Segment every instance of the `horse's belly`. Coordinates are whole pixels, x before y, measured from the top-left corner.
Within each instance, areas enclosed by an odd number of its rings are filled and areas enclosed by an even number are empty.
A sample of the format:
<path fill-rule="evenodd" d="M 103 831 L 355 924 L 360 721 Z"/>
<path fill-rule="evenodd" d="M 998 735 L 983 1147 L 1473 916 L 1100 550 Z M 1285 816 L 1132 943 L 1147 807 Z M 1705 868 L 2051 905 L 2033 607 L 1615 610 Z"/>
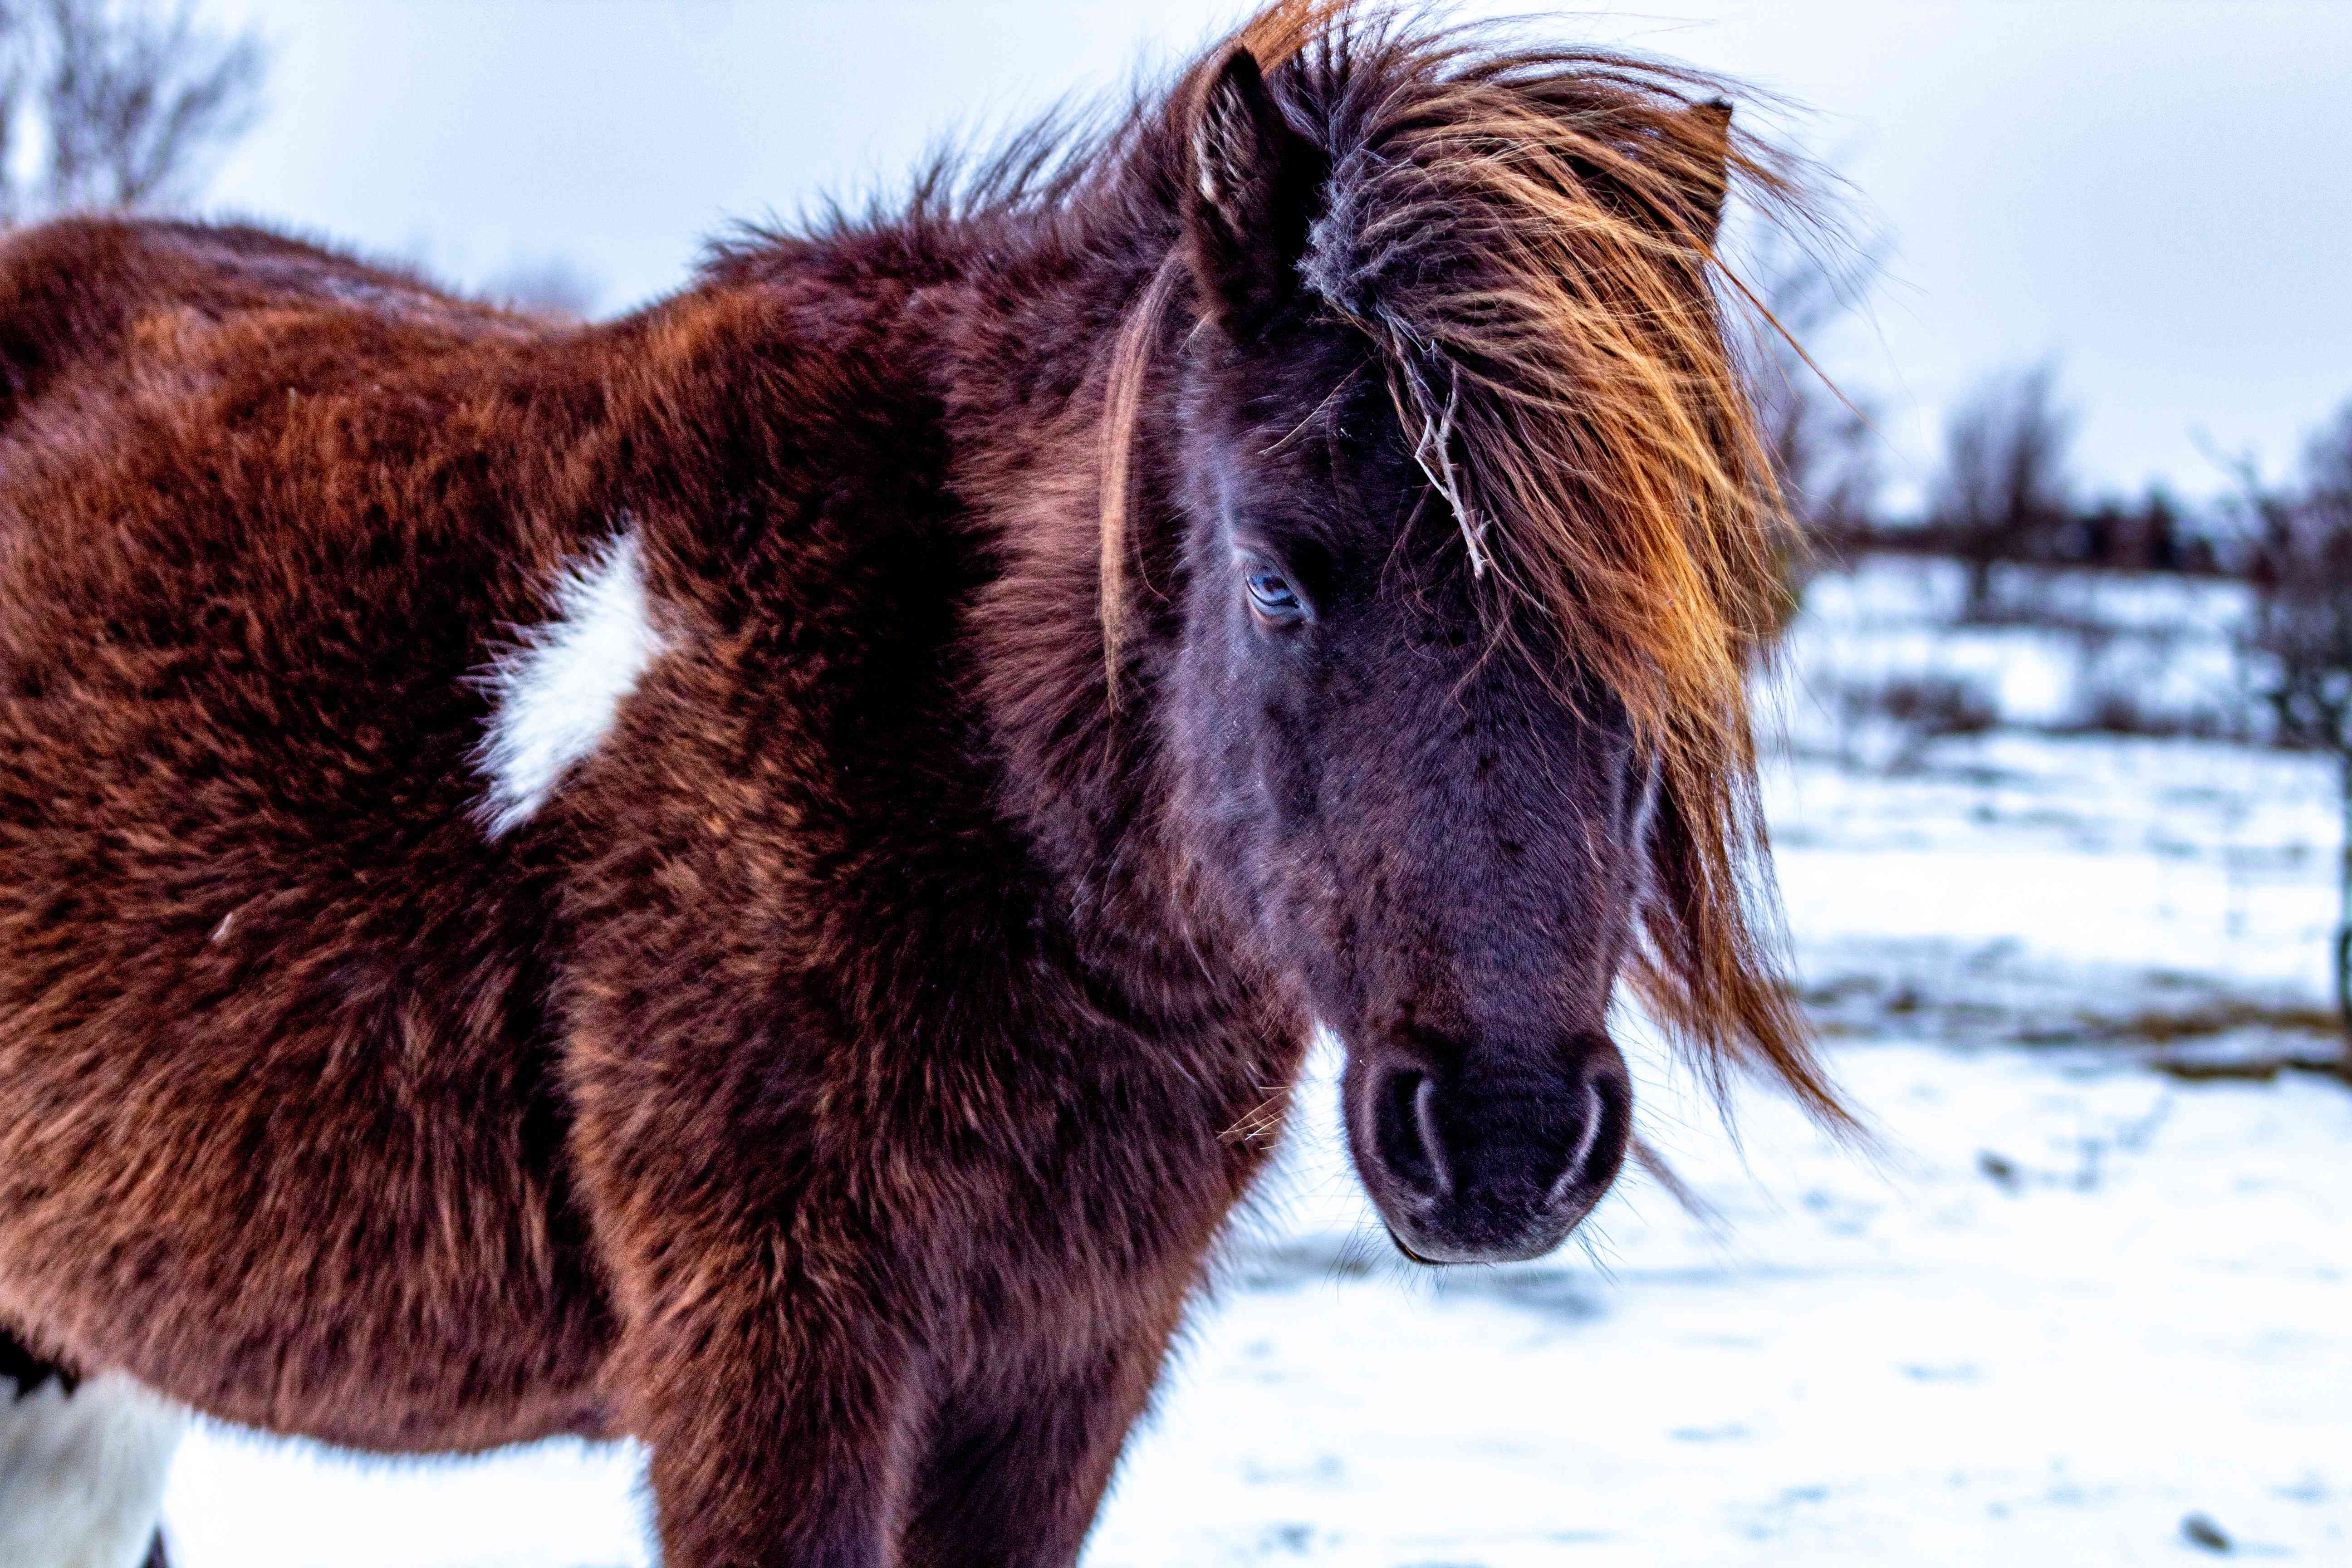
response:
<path fill-rule="evenodd" d="M 483 1447 L 601 1426 L 594 1385 L 608 1338 L 606 1305 L 562 1172 L 562 1119 L 540 1077 L 480 1051 L 439 1062 L 398 1058 L 396 1034 L 338 1062 L 283 1038 L 259 1049 L 190 1052 L 184 1044 L 170 1053 L 0 1036 L 0 1314 L 86 1370 L 121 1368 L 171 1398 L 228 1421 L 353 1447 L 414 1452 Z"/>

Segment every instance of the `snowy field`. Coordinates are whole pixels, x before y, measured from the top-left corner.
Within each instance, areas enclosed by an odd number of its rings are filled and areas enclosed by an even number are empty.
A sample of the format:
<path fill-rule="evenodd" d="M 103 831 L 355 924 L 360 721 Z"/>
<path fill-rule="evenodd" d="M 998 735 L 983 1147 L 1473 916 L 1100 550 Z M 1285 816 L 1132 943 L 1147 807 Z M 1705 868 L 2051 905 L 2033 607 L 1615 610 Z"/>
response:
<path fill-rule="evenodd" d="M 1801 979 L 1838 1075 L 1881 1134 L 1874 1154 L 1839 1148 L 1769 1097 L 1744 1097 L 1735 1142 L 1686 1078 L 1633 1039 L 1643 1130 L 1702 1200 L 1696 1215 L 1630 1175 L 1567 1252 L 1539 1264 L 1431 1274 L 1398 1262 L 1379 1234 L 1339 1151 L 1326 1051 L 1276 1174 L 1237 1233 L 1150 1426 L 1134 1442 L 1088 1552 L 1094 1568 L 1221 1563 L 1349 1565 L 2165 1563 L 2230 1555 L 2352 1564 L 2352 1089 L 2314 1070 L 2339 1050 L 2324 1014 L 2337 820 L 2324 763 L 2210 741 L 2066 734 L 2117 670 L 2149 658 L 2166 673 L 2130 682 L 2147 710 L 2224 714 L 2231 681 L 2225 587 L 2051 579 L 2076 629 L 1944 626 L 1956 577 L 1936 563 L 1877 563 L 1815 584 L 1791 654 L 1790 749 L 1769 786 Z M 650 1562 L 633 1450 L 559 1444 L 468 1464 L 385 1464 L 206 1428 L 183 1450 L 166 1508 L 184 1568 L 598 1568 Z M 1922 734 L 1855 697 L 1877 681 L 1961 671 L 1986 684 L 1996 721 L 1979 733 Z"/>

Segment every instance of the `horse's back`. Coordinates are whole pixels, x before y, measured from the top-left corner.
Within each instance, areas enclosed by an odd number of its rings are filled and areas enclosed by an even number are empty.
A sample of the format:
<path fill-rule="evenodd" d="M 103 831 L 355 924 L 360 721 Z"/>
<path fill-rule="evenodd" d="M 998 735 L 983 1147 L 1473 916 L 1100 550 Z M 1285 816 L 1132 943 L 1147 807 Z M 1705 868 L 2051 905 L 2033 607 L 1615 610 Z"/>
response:
<path fill-rule="evenodd" d="M 23 233 L 0 250 L 0 1302 L 89 1367 L 121 1367 L 215 1415 L 384 1447 L 499 1441 L 588 1421 L 605 1313 L 561 1170 L 565 1122 L 547 1023 L 552 869 L 528 840 L 493 843 L 480 831 L 481 664 L 545 578 L 550 527 L 530 531 L 535 470 L 520 426 L 530 387 L 552 384 L 547 329 L 259 231 L 89 221 Z"/>
<path fill-rule="evenodd" d="M 0 249 L 0 419 L 37 402 L 62 378 L 142 363 L 150 372 L 170 359 L 170 325 L 221 322 L 253 312 L 339 306 L 462 333 L 517 332 L 523 324 L 505 312 L 447 296 L 407 274 L 259 228 L 90 217 L 68 219 L 10 234 Z"/>

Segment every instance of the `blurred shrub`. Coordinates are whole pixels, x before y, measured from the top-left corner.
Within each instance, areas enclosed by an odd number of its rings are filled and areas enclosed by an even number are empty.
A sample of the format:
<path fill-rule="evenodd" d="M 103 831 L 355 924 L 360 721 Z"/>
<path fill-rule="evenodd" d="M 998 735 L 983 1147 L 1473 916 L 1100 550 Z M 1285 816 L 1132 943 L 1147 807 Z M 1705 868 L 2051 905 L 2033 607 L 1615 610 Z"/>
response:
<path fill-rule="evenodd" d="M 2001 717 L 1995 695 L 1985 682 L 1967 677 L 1930 673 L 1852 680 L 1836 689 L 1832 697 L 1838 725 L 1837 747 L 1843 765 L 1873 772 L 1903 773 L 1920 767 L 1932 742 L 1945 738 L 1981 734 L 1998 727 Z"/>
<path fill-rule="evenodd" d="M 491 279 L 481 290 L 483 297 L 508 309 L 564 323 L 574 323 L 587 320 L 595 310 L 600 290 L 592 277 L 562 258 L 546 258 L 513 268 Z"/>
<path fill-rule="evenodd" d="M 1983 733 L 1996 727 L 2000 717 L 1995 698 L 1983 682 L 1961 677 L 1930 675 L 1891 679 L 1869 695 L 1876 712 L 1922 740 Z"/>

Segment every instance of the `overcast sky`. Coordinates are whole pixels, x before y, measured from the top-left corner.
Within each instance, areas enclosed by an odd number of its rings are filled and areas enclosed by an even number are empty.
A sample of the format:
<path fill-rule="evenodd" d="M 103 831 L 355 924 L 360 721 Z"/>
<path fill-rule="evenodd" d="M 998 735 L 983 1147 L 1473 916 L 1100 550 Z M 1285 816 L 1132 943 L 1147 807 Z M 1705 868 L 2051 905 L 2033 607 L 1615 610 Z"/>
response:
<path fill-rule="evenodd" d="M 2221 483 L 2204 448 L 2254 452 L 2274 474 L 2293 460 L 2304 433 L 2352 395 L 2352 0 L 1809 0 L 1739 5 L 1682 3 L 1592 6 L 1545 25 L 1552 35 L 1628 44 L 1733 74 L 1811 107 L 1795 131 L 1860 192 L 1864 222 L 1885 232 L 1887 267 L 1867 321 L 1821 345 L 1839 378 L 1875 400 L 1898 497 L 1930 461 L 1940 409 L 1989 372 L 2053 355 L 2082 421 L 2078 468 L 2092 489 L 2131 489 L 2158 476 L 2195 496 Z M 702 238 L 734 218 L 790 216 L 814 197 L 887 184 L 942 133 L 1000 126 L 1067 94 L 1114 87 L 1139 61 L 1184 54 L 1240 7 L 1202 0 L 208 0 L 222 20 L 252 18 L 275 47 L 268 116 L 211 186 L 215 205 L 413 260 L 466 285 L 560 261 L 577 268 L 608 313 L 678 287 Z"/>

